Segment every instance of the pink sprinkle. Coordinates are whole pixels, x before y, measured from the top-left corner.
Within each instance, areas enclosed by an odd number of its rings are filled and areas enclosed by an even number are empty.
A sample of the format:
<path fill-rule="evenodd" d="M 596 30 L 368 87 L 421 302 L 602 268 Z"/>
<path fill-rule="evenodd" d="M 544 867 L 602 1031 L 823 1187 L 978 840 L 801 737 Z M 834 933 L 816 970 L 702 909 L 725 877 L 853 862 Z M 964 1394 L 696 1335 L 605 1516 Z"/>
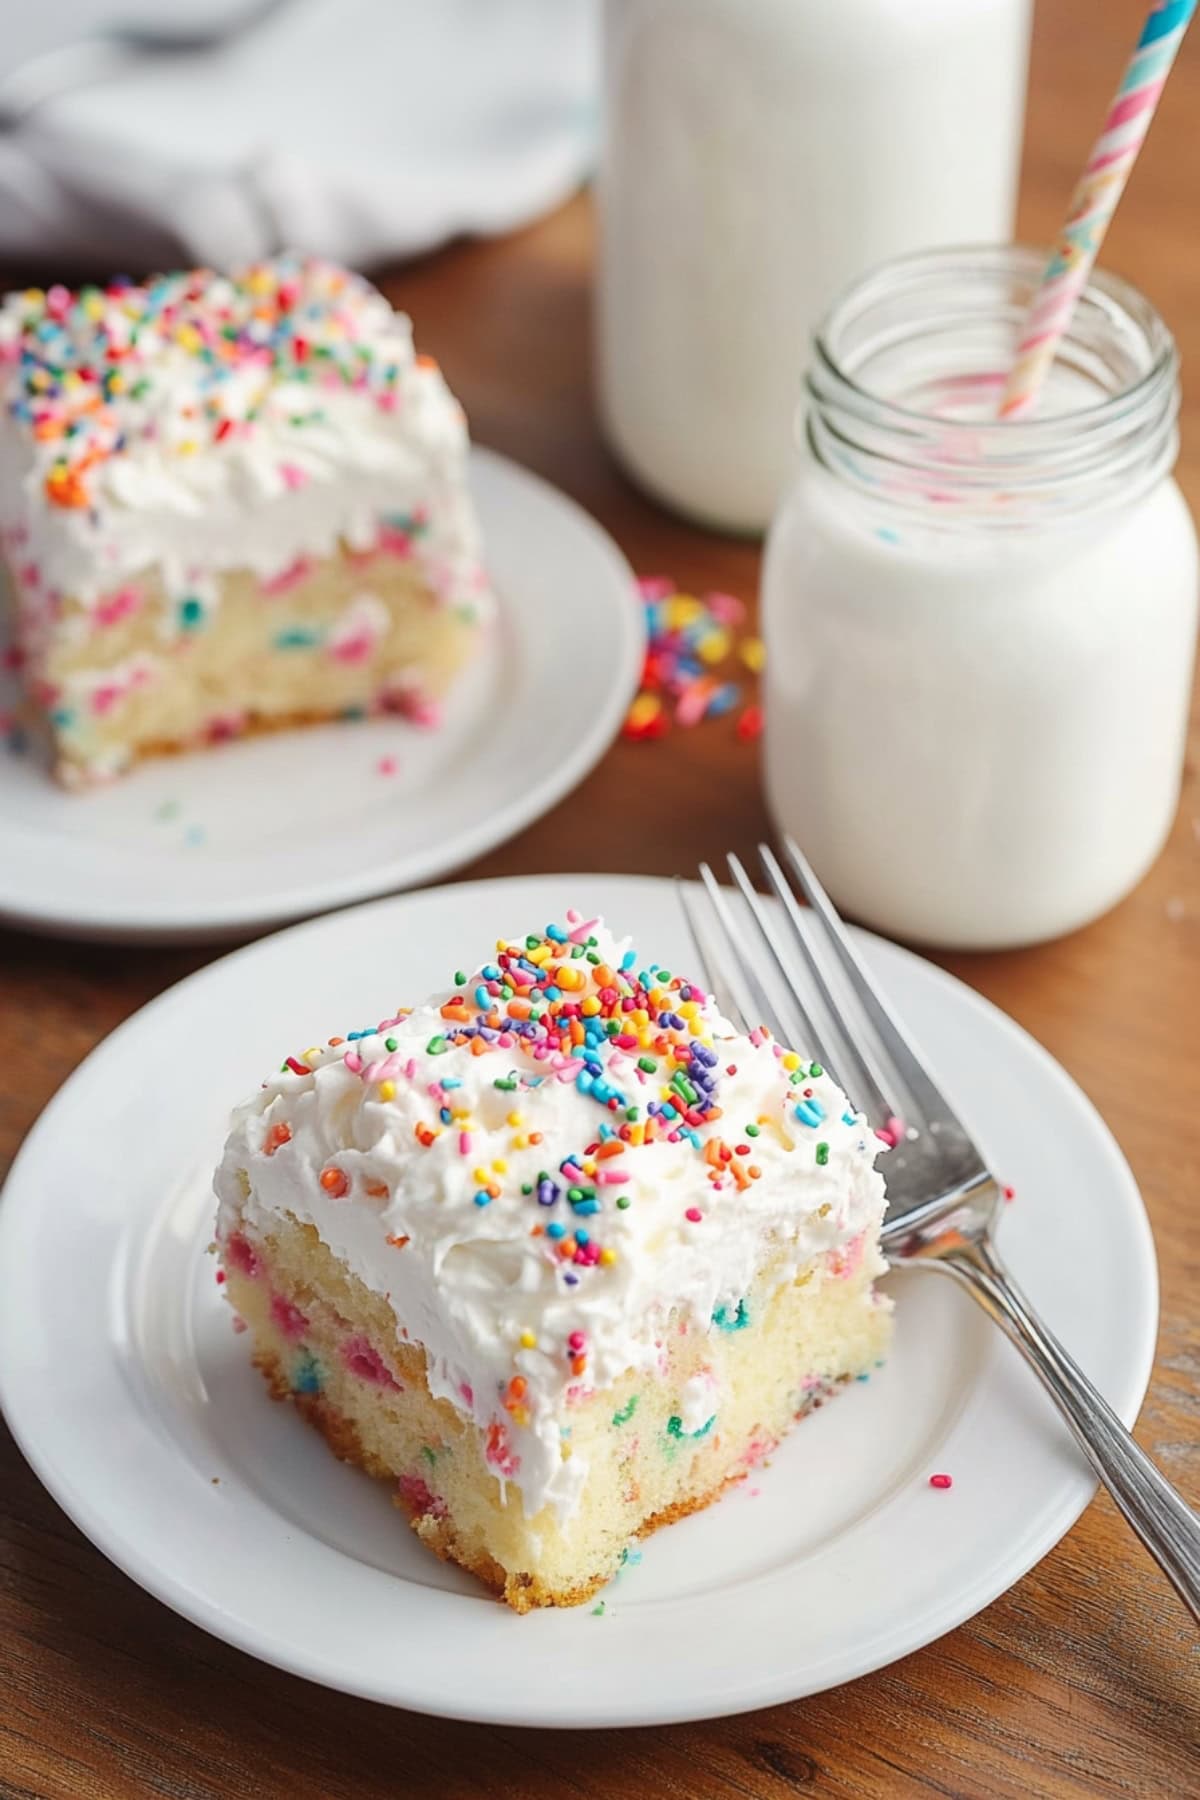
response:
<path fill-rule="evenodd" d="M 446 1503 L 430 1491 L 421 1474 L 411 1473 L 400 1476 L 398 1480 L 398 1491 L 408 1511 L 416 1517 L 429 1516 L 439 1519 L 447 1517 Z"/>
<path fill-rule="evenodd" d="M 596 1178 L 599 1184 L 613 1186 L 627 1183 L 630 1178 L 628 1174 L 616 1171 L 605 1170 L 600 1172 Z"/>
<path fill-rule="evenodd" d="M 343 1059 L 344 1065 L 351 1074 L 361 1074 L 363 1067 L 361 1056 L 355 1050 L 348 1050 Z"/>
<path fill-rule="evenodd" d="M 567 1340 L 569 1348 L 576 1354 L 582 1352 L 586 1344 L 585 1334 L 578 1329 L 570 1333 Z"/>
<path fill-rule="evenodd" d="M 284 1336 L 290 1339 L 298 1339 L 304 1336 L 308 1328 L 308 1319 L 300 1309 L 280 1294 L 274 1294 L 271 1299 L 270 1308 L 273 1321 Z"/>
<path fill-rule="evenodd" d="M 1011 1186 L 1003 1186 L 1002 1191 L 1003 1199 L 1007 1202 L 1012 1202 L 1015 1198 L 1015 1189 Z"/>
<path fill-rule="evenodd" d="M 463 1382 L 460 1385 L 459 1393 L 468 1406 L 473 1406 L 473 1390 L 469 1383 Z"/>
<path fill-rule="evenodd" d="M 380 758 L 377 764 L 377 772 L 382 776 L 388 777 L 395 776 L 399 771 L 399 762 L 397 758 L 391 755 Z"/>
<path fill-rule="evenodd" d="M 395 1388 L 399 1386 L 379 1354 L 364 1336 L 357 1335 L 346 1340 L 341 1347 L 342 1356 L 349 1370 L 361 1379 L 377 1386 Z"/>
<path fill-rule="evenodd" d="M 935 1489 L 948 1490 L 953 1486 L 952 1477 L 945 1473 L 934 1473 L 929 1478 L 929 1486 Z"/>
<path fill-rule="evenodd" d="M 232 1327 L 235 1334 L 243 1334 L 248 1328 L 245 1320 L 238 1315 L 234 1315 L 232 1321 Z"/>
<path fill-rule="evenodd" d="M 96 606 L 94 615 L 98 624 L 105 626 L 111 626 L 136 611 L 141 602 L 141 593 L 136 587 L 128 586 L 103 600 Z"/>
<path fill-rule="evenodd" d="M 638 579 L 637 586 L 642 599 L 651 602 L 668 598 L 677 591 L 677 585 L 669 576 L 649 576 Z"/>
<path fill-rule="evenodd" d="M 274 577 L 260 582 L 260 591 L 267 596 L 277 596 L 300 584 L 309 574 L 311 565 L 307 557 L 301 555 Z"/>
<path fill-rule="evenodd" d="M 261 1272 L 261 1262 L 257 1252 L 243 1235 L 235 1232 L 230 1234 L 225 1245 L 225 1260 L 236 1270 L 251 1278 L 256 1278 Z"/>
<path fill-rule="evenodd" d="M 469 1132 L 464 1130 L 459 1133 L 459 1151 L 462 1156 L 466 1157 L 470 1155 L 471 1151 L 471 1137 Z"/>
<path fill-rule="evenodd" d="M 702 1222 L 703 1214 L 699 1208 L 693 1206 L 686 1210 L 685 1217 L 690 1221 L 694 1223 Z"/>
<path fill-rule="evenodd" d="M 309 479 L 308 472 L 293 463 L 282 463 L 279 467 L 279 473 L 287 489 L 292 490 L 298 489 L 305 485 Z"/>
<path fill-rule="evenodd" d="M 713 617 L 726 624 L 738 624 L 745 616 L 745 605 L 738 597 L 722 592 L 713 592 L 705 596 L 705 604 Z"/>
<path fill-rule="evenodd" d="M 108 683 L 95 688 L 91 698 L 91 704 L 93 712 L 102 716 L 110 711 L 121 697 L 121 690 L 114 684 Z"/>
<path fill-rule="evenodd" d="M 894 1147 L 903 1140 L 906 1134 L 906 1126 L 900 1117 L 894 1115 L 889 1117 L 884 1126 L 876 1131 L 875 1135 L 882 1141 L 890 1147 Z"/>

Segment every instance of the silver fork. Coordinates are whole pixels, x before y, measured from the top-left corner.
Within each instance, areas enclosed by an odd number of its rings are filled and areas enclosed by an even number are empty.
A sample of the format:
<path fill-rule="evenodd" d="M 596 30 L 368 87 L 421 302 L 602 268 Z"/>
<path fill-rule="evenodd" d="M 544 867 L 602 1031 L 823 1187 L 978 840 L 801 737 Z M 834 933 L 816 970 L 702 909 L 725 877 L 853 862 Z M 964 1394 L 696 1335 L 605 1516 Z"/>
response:
<path fill-rule="evenodd" d="M 809 910 L 803 911 L 774 852 L 760 845 L 762 868 L 782 908 L 774 910 L 759 896 L 737 857 L 726 860 L 755 932 L 748 935 L 707 863 L 699 869 L 708 904 L 681 882 L 678 890 L 709 987 L 725 1015 L 741 1029 L 762 1022 L 780 1038 L 816 1054 L 880 1132 L 895 1144 L 886 1161 L 888 1204 L 882 1235 L 883 1250 L 894 1267 L 921 1263 L 954 1276 L 999 1324 L 1042 1380 L 1119 1509 L 1200 1620 L 1200 1519 L 1145 1455 L 1107 1403 L 1039 1317 L 1008 1274 L 992 1241 L 1002 1193 L 967 1130 L 924 1067 L 904 1032 L 871 980 L 839 917 L 798 846 L 785 838 L 784 855 Z"/>

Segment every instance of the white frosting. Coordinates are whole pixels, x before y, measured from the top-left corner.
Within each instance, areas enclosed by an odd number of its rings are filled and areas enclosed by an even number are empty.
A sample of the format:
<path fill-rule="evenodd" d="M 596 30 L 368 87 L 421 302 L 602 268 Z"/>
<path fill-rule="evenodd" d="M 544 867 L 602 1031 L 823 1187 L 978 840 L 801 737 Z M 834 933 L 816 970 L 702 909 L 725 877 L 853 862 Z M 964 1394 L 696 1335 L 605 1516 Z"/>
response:
<path fill-rule="evenodd" d="M 462 412 L 435 365 L 414 354 L 410 322 L 364 281 L 319 262 L 284 257 L 233 276 L 175 274 L 129 289 L 9 296 L 0 312 L 0 381 L 7 410 L 0 433 L 0 520 L 10 561 L 29 573 L 20 580 L 27 608 L 61 594 L 93 607 L 128 579 L 158 567 L 171 594 L 186 594 L 205 570 L 247 568 L 270 581 L 300 558 L 329 556 L 340 542 L 366 550 L 389 524 L 404 531 L 418 517 L 414 546 L 435 588 L 450 603 L 485 612 L 491 603 L 480 568 L 474 513 L 464 486 L 467 433 Z"/>
<path fill-rule="evenodd" d="M 283 1215 L 314 1226 L 325 1243 L 372 1290 L 387 1296 L 409 1338 L 426 1348 L 431 1389 L 494 1434 L 496 1473 L 517 1483 L 530 1517 L 548 1503 L 567 1515 L 587 1474 L 582 1456 L 564 1455 L 572 1393 L 608 1386 L 630 1370 L 653 1367 L 672 1311 L 702 1330 L 736 1328 L 739 1306 L 768 1265 L 780 1285 L 816 1256 L 878 1231 L 884 1186 L 872 1163 L 880 1146 L 828 1074 L 789 1073 L 780 1046 L 737 1034 L 695 990 L 671 988 L 659 1012 L 690 1002 L 698 1011 L 684 1033 L 649 1022 L 637 1048 L 602 1047 L 596 1081 L 580 1059 L 507 1034 L 481 1055 L 439 1041 L 456 1027 L 440 1011 L 447 999 L 478 1021 L 474 978 L 370 1035 L 304 1053 L 312 1073 L 280 1072 L 238 1110 L 216 1179 L 221 1240 L 244 1225 L 253 1237 Z M 599 1135 L 627 1124 L 626 1102 L 640 1108 L 632 1136 L 666 1094 L 670 1058 L 651 1050 L 652 1075 L 636 1065 L 655 1035 L 713 1054 L 714 1098 L 721 1113 L 694 1126 L 660 1116 L 658 1140 L 587 1158 Z M 566 929 L 616 972 L 625 950 L 599 924 L 570 917 Z M 710 1384 L 696 1377 L 681 1397 L 681 1429 L 697 1433 L 715 1410 Z M 584 1229 L 603 1254 L 589 1265 L 563 1260 L 547 1228 Z M 590 984 L 564 996 L 573 1005 L 595 993 L 594 964 L 568 958 L 563 965 Z M 546 1172 L 560 1192 L 552 1205 L 539 1204 L 538 1183 Z M 347 1178 L 344 1197 L 321 1185 L 330 1168 Z M 638 980 L 639 963 L 615 980 L 623 990 Z M 582 1213 L 567 1198 L 571 1184 L 585 1195 Z M 511 1403 L 513 1375 L 525 1384 L 518 1406 Z M 713 1166 L 723 1142 L 734 1160 Z M 477 1205 L 484 1175 L 493 1192 Z"/>

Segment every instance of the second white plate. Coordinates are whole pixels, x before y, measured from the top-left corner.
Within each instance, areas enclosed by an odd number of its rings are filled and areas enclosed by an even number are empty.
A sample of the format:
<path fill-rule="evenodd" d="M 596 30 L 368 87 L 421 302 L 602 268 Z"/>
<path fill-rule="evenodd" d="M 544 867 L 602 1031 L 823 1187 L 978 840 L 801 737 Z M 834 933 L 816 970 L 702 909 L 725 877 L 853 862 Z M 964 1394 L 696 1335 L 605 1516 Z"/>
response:
<path fill-rule="evenodd" d="M 277 1064 L 282 1046 L 315 1041 L 420 994 L 505 934 L 542 926 L 574 904 L 633 934 L 640 950 L 686 969 L 692 952 L 670 883 L 585 875 L 470 884 L 397 898 L 300 926 L 215 963 L 153 1002 L 92 1054 L 44 1114 L 15 1164 L 0 1209 L 0 1398 L 15 1435 L 47 1486 L 91 1539 L 147 1589 L 219 1637 L 311 1680 L 409 1708 L 512 1725 L 656 1725 L 791 1700 L 876 1669 L 961 1623 L 1014 1582 L 1070 1528 L 1095 1483 L 1067 1430 L 1000 1331 L 947 1278 L 921 1269 L 891 1277 L 898 1327 L 887 1366 L 797 1427 L 763 1470 L 713 1507 L 652 1536 L 596 1606 L 518 1617 L 417 1543 L 379 1484 L 338 1463 L 292 1408 L 272 1403 L 213 1280 L 211 1178 L 230 1106 Z M 1033 1301 L 1125 1420 L 1133 1420 L 1149 1377 L 1158 1311 L 1154 1248 L 1136 1187 L 1112 1137 L 1082 1094 L 1042 1049 L 986 1002 L 926 962 L 864 933 L 862 949 L 1017 1197 L 1002 1222 L 1001 1248 Z M 929 1487 L 935 1471 L 953 1476 L 949 1492 Z"/>
<path fill-rule="evenodd" d="M 145 764 L 111 787 L 78 795 L 58 790 L 35 755 L 8 751 L 0 731 L 0 919 L 64 934 L 106 938 L 212 938 L 246 932 L 431 879 L 500 843 L 553 806 L 591 770 L 616 734 L 639 678 L 644 648 L 643 612 L 630 569 L 610 538 L 589 515 L 553 487 L 502 456 L 478 448 L 472 452 L 471 481 L 501 608 L 501 624 L 450 696 L 442 725 L 429 732 L 392 717 L 273 735 Z M 16 698 L 11 678 L 0 676 L 0 716 Z"/>

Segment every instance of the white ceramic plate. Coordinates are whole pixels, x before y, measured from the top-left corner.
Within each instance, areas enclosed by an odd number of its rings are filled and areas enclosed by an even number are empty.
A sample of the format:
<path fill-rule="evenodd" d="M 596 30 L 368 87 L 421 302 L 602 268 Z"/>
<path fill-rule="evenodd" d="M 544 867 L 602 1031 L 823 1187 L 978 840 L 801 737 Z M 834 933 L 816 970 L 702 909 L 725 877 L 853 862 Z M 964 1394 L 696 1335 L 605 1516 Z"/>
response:
<path fill-rule="evenodd" d="M 260 928 L 434 878 L 503 841 L 551 807 L 589 772 L 615 736 L 638 680 L 644 648 L 643 613 L 628 566 L 607 534 L 580 508 L 548 484 L 496 453 L 474 450 L 470 476 L 503 615 L 500 626 L 450 696 L 442 726 L 433 732 L 390 718 L 283 733 L 149 763 L 110 787 L 78 795 L 59 791 L 34 754 L 13 754 L 0 730 L 0 917 L 44 930 L 96 937 L 216 937 Z M 0 716 L 16 699 L 12 677 L 0 677 Z"/>
<path fill-rule="evenodd" d="M 271 1403 L 214 1284 L 208 1173 L 219 1152 L 227 1110 L 294 1043 L 318 1040 L 417 994 L 505 934 L 540 926 L 573 904 L 635 934 L 639 949 L 686 967 L 690 950 L 670 885 L 648 879 L 583 876 L 471 884 L 393 899 L 300 926 L 219 961 L 156 1000 L 104 1042 L 46 1110 L 13 1169 L 0 1210 L 0 1400 L 21 1446 L 52 1493 L 93 1541 L 145 1588 L 209 1631 L 272 1663 L 345 1691 L 452 1717 L 541 1726 L 649 1725 L 734 1712 L 812 1693 L 879 1667 L 956 1627 L 1012 1584 L 1056 1543 L 1088 1502 L 1095 1485 L 1066 1430 L 1006 1340 L 948 1279 L 922 1270 L 892 1276 L 898 1334 L 886 1368 L 798 1426 L 767 1467 L 715 1506 L 654 1536 L 604 1595 L 604 1607 L 516 1616 L 415 1542 L 381 1484 L 339 1464 L 290 1408 Z M 1156 1330 L 1157 1277 L 1149 1226 L 1128 1166 L 1088 1101 L 1044 1051 L 983 999 L 913 955 L 864 934 L 863 949 L 1018 1196 L 1003 1220 L 1002 1248 L 1029 1294 L 1125 1420 L 1133 1421 L 1148 1379 Z M 950 1473 L 952 1490 L 931 1490 L 930 1473 Z"/>

